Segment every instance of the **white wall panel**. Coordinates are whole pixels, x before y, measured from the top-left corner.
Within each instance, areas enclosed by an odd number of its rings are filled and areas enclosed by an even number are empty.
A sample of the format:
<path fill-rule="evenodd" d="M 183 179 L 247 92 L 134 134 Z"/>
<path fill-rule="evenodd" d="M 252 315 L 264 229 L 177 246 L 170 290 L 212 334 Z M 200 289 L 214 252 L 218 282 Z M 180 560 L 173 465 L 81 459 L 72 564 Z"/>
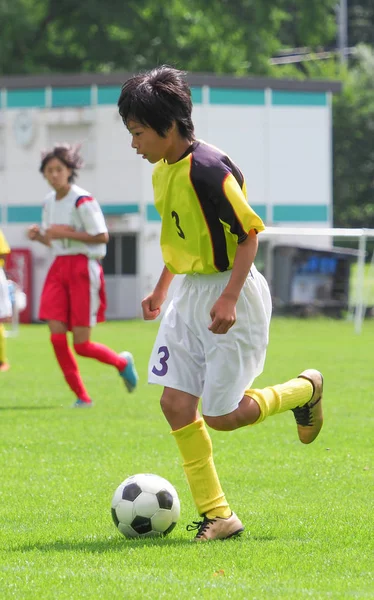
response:
<path fill-rule="evenodd" d="M 331 161 L 330 152 L 330 133 L 328 125 L 328 109 L 311 107 L 271 107 L 270 116 L 269 171 L 271 175 L 269 192 L 272 204 L 326 204 L 331 201 L 330 194 Z"/>
<path fill-rule="evenodd" d="M 264 204 L 266 200 L 266 112 L 265 107 L 239 106 L 220 106 L 211 105 L 207 111 L 207 118 L 204 128 L 206 132 L 205 141 L 216 146 L 228 154 L 232 160 L 238 164 L 246 179 L 249 200 L 253 204 Z"/>

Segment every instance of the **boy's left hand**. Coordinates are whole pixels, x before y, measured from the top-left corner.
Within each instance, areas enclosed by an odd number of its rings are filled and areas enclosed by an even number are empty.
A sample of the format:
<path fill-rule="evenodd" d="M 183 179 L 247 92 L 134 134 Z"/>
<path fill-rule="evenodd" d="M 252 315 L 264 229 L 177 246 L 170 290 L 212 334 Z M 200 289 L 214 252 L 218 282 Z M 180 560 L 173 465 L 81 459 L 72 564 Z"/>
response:
<path fill-rule="evenodd" d="M 210 315 L 212 319 L 212 323 L 208 328 L 212 333 L 219 334 L 226 334 L 236 321 L 236 301 L 230 298 L 221 296 L 216 302 L 210 311 Z"/>

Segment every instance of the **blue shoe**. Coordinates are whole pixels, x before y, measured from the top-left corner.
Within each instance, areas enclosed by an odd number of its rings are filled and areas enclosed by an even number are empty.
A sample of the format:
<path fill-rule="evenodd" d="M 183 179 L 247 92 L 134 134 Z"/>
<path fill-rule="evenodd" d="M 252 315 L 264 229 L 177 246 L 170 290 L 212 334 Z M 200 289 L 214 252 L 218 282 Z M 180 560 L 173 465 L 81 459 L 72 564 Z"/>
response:
<path fill-rule="evenodd" d="M 92 407 L 93 403 L 91 400 L 88 402 L 82 400 L 78 398 L 72 406 L 72 408 L 87 408 Z"/>
<path fill-rule="evenodd" d="M 127 389 L 130 393 L 134 391 L 137 385 L 138 381 L 138 375 L 135 366 L 133 357 L 130 352 L 124 351 L 119 355 L 127 360 L 127 364 L 124 370 L 119 372 L 120 375 L 123 379 L 125 385 Z"/>

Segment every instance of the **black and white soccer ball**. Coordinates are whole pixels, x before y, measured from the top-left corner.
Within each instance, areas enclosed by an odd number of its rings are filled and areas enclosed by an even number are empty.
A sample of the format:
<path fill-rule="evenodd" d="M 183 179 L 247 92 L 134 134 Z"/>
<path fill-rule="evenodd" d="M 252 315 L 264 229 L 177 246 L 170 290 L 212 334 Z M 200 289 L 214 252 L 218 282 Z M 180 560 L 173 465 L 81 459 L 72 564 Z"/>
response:
<path fill-rule="evenodd" d="M 141 537 L 165 536 L 173 530 L 178 520 L 180 513 L 180 504 L 177 492 L 171 483 L 165 479 L 155 474 L 137 474 L 127 478 L 119 485 L 114 494 L 111 505 L 112 518 L 116 527 L 127 538 Z"/>

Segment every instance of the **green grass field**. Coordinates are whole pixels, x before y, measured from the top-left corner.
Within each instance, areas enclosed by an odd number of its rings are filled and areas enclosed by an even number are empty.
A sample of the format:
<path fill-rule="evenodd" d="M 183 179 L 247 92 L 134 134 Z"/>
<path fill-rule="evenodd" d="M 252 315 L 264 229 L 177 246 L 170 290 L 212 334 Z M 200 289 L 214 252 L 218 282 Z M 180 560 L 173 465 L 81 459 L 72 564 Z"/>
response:
<path fill-rule="evenodd" d="M 12 369 L 0 375 L 1 463 L 0 502 L 0 599 L 32 599 L 200 599 L 359 599 L 374 598 L 373 498 L 374 494 L 373 389 L 374 321 L 365 322 L 361 336 L 354 335 L 353 323 L 329 320 L 273 319 L 271 339 L 265 371 L 255 384 L 259 387 L 287 380 L 311 365 L 325 373 L 325 425 L 319 437 L 310 447 L 300 444 L 291 412 L 273 417 L 258 426 L 229 433 L 212 432 L 215 460 L 227 498 L 247 528 L 241 539 L 194 545 L 185 526 L 197 518 L 174 441 L 159 408 L 160 387 L 146 384 L 147 361 L 158 323 L 131 322 L 109 323 L 95 328 L 94 338 L 120 351 L 129 348 L 136 358 L 141 381 L 137 392 L 129 396 L 114 369 L 80 358 L 81 372 L 96 405 L 90 410 L 71 410 L 74 398 L 65 383 L 53 356 L 45 326 L 22 326 L 18 338 L 7 340 Z M 152 471 L 172 481 L 181 499 L 181 518 L 171 535 L 163 539 L 127 540 L 116 531 L 110 516 L 110 502 L 117 485 L 130 474 Z"/>

